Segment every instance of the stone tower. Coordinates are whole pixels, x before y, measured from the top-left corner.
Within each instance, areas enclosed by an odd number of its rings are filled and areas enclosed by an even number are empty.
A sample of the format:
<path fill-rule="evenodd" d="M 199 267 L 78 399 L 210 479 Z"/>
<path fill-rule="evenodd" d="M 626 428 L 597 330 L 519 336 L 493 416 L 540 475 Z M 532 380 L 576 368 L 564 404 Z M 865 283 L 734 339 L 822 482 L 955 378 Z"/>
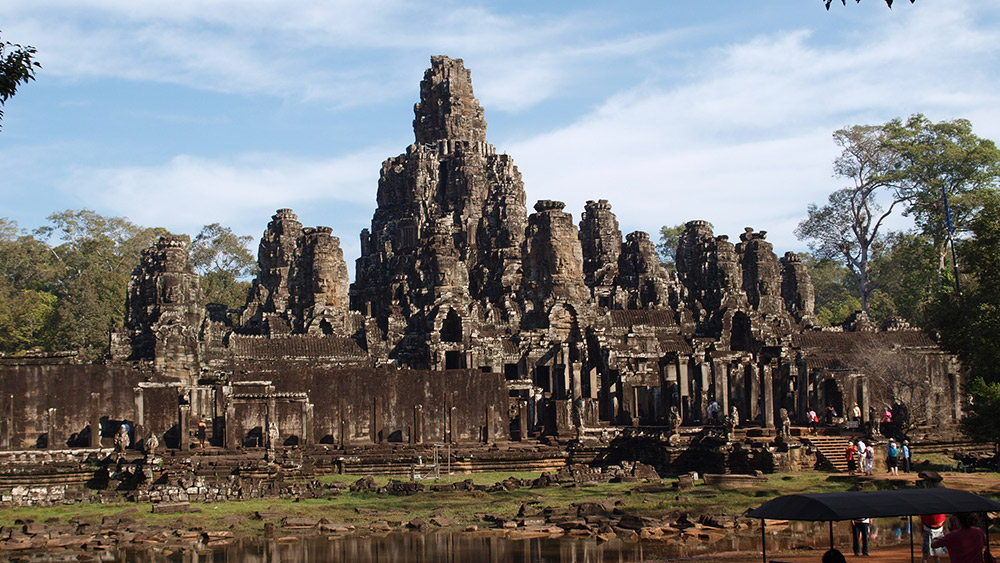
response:
<path fill-rule="evenodd" d="M 483 111 L 473 94 L 471 77 L 462 60 L 435 55 L 420 85 L 420 100 L 414 107 L 414 142 L 403 155 L 384 161 L 378 186 L 377 207 L 370 227 L 361 234 L 361 252 L 351 293 L 351 308 L 373 317 L 400 361 L 416 367 L 428 365 L 428 343 L 442 324 L 441 314 L 452 317 L 451 326 L 468 326 L 470 317 L 490 312 L 494 323 L 516 325 L 519 321 L 515 296 L 520 284 L 521 250 L 526 224 L 525 191 L 520 175 L 509 156 L 499 155 L 486 140 L 486 124 Z"/>
<path fill-rule="evenodd" d="M 128 359 L 151 362 L 155 371 L 170 377 L 190 381 L 196 380 L 200 371 L 198 333 L 204 314 L 200 304 L 201 296 L 198 277 L 190 261 L 186 238 L 166 236 L 160 238 L 156 244 L 142 251 L 140 264 L 132 274 L 128 289 L 124 330 L 124 339 L 128 344 L 124 346 L 119 335 L 117 349 L 131 349 Z"/>

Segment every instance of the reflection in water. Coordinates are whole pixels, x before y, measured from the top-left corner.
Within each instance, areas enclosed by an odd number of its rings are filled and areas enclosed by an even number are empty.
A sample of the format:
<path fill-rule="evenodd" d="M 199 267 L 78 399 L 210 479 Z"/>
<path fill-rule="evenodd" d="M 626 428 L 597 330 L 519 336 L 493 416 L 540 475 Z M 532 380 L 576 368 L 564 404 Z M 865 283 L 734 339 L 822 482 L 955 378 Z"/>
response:
<path fill-rule="evenodd" d="M 471 561 L 489 563 L 547 563 L 551 562 L 620 563 L 673 559 L 702 554 L 729 552 L 760 553 L 760 528 L 740 531 L 704 529 L 675 534 L 664 540 L 629 542 L 618 540 L 606 542 L 568 537 L 510 540 L 498 535 L 441 531 L 432 533 L 398 532 L 379 535 L 318 536 L 300 537 L 295 540 L 270 540 L 259 537 L 244 538 L 225 545 L 215 546 L 193 543 L 142 550 L 120 550 L 103 561 L 138 563 L 176 562 L 181 563 L 373 562 L 384 563 L 455 563 Z M 767 526 L 768 552 L 807 546 L 825 549 L 830 540 L 827 523 L 793 522 Z M 896 519 L 884 519 L 873 526 L 873 549 L 883 546 L 909 542 L 907 522 Z M 835 544 L 844 552 L 850 549 L 849 524 L 834 523 Z"/>

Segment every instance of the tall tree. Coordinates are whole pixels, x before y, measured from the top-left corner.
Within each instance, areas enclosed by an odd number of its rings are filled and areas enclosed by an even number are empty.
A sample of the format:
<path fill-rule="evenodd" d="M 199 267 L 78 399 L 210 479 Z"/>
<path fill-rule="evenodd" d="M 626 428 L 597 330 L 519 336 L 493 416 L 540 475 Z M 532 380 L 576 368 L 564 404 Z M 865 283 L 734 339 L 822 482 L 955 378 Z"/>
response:
<path fill-rule="evenodd" d="M 248 247 L 254 237 L 236 235 L 230 228 L 214 223 L 204 226 L 192 242 L 191 247 L 192 262 L 200 277 L 200 283 L 205 303 L 217 303 L 226 305 L 230 309 L 237 309 L 246 304 L 247 292 L 250 286 L 248 279 L 256 272 L 256 262 Z"/>
<path fill-rule="evenodd" d="M 35 230 L 37 239 L 48 243 L 48 248 L 54 262 L 55 275 L 52 284 L 52 291 L 59 299 L 57 310 L 57 325 L 52 346 L 59 349 L 78 350 L 87 358 L 96 358 L 105 352 L 107 345 L 107 332 L 113 326 L 120 325 L 124 319 L 124 305 L 130 273 L 138 264 L 141 250 L 151 245 L 157 237 L 168 233 L 165 229 L 140 227 L 121 217 L 107 217 L 85 209 L 76 211 L 70 210 L 49 215 L 50 224 Z"/>
<path fill-rule="evenodd" d="M 902 182 L 898 186 L 897 197 L 905 202 L 905 214 L 912 216 L 919 232 L 931 239 L 937 252 L 937 277 L 939 285 L 946 265 L 947 245 L 954 233 L 960 236 L 967 231 L 969 223 L 983 206 L 984 189 L 997 187 L 1000 180 L 1000 153 L 993 141 L 975 136 L 970 121 L 962 119 L 933 123 L 920 113 L 904 121 L 896 119 L 885 125 L 889 150 L 898 155 Z"/>
<path fill-rule="evenodd" d="M 834 176 L 851 180 L 853 185 L 831 193 L 823 208 L 811 203 L 808 208 L 808 217 L 798 225 L 795 234 L 800 239 L 809 241 L 810 248 L 818 258 L 840 259 L 848 267 L 856 279 L 861 307 L 867 314 L 870 282 L 870 262 L 874 245 L 878 241 L 886 219 L 901 200 L 892 192 L 900 180 L 900 156 L 889 147 L 885 128 L 881 126 L 860 125 L 836 131 L 833 136 L 835 143 L 843 150 L 834 162 Z M 888 207 L 883 209 L 880 200 L 888 199 Z"/>
<path fill-rule="evenodd" d="M 970 224 L 971 237 L 961 241 L 958 247 L 964 278 L 968 282 L 963 296 L 941 293 L 930 319 L 931 327 L 940 334 L 940 345 L 957 354 L 969 372 L 971 382 L 967 390 L 973 396 L 962 422 L 963 431 L 973 439 L 1000 444 L 1000 341 L 995 336 L 1000 333 L 1000 287 L 995 281 L 1000 278 L 1000 190 L 988 189 L 983 192 L 983 207 Z"/>
<path fill-rule="evenodd" d="M 24 46 L 8 42 L 0 42 L 0 120 L 2 120 L 3 114 L 2 106 L 16 93 L 19 86 L 35 79 L 35 71 L 42 67 L 35 59 L 36 49 L 30 46 Z"/>
<path fill-rule="evenodd" d="M 659 242 L 655 245 L 662 264 L 671 271 L 675 270 L 676 259 L 676 255 L 678 244 L 685 229 L 684 223 L 672 226 L 661 225 Z"/>

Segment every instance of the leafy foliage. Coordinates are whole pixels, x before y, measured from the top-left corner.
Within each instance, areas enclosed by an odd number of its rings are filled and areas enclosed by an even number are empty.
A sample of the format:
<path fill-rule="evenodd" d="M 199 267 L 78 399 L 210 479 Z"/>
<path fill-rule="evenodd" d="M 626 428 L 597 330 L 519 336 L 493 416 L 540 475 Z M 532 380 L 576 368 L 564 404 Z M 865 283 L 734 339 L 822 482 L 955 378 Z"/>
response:
<path fill-rule="evenodd" d="M 672 226 L 661 225 L 659 242 L 655 245 L 662 264 L 671 271 L 675 269 L 677 248 L 681 238 L 685 229 L 684 223 Z"/>
<path fill-rule="evenodd" d="M 835 131 L 834 141 L 843 151 L 834 161 L 834 176 L 849 179 L 854 186 L 834 191 L 828 198 L 828 203 L 822 207 L 810 203 L 808 209 L 808 217 L 799 224 L 795 231 L 797 238 L 809 241 L 809 246 L 817 257 L 842 260 L 855 278 L 861 310 L 869 311 L 870 261 L 885 222 L 901 199 L 897 197 L 890 198 L 888 207 L 884 209 L 878 200 L 891 192 L 901 181 L 900 157 L 888 146 L 886 128 L 879 126 L 861 125 Z"/>
<path fill-rule="evenodd" d="M 225 305 L 229 309 L 237 309 L 245 304 L 250 284 L 246 278 L 253 276 L 256 272 L 256 262 L 248 247 L 253 239 L 249 236 L 237 236 L 230 228 L 214 223 L 204 227 L 191 243 L 191 251 L 192 263 L 199 274 L 204 303 L 217 303 Z"/>
<path fill-rule="evenodd" d="M 42 67 L 35 59 L 36 49 L 30 46 L 24 46 L 8 42 L 0 42 L 0 108 L 16 93 L 19 86 L 35 79 L 35 71 Z M 0 120 L 3 116 L 3 110 L 0 109 Z"/>

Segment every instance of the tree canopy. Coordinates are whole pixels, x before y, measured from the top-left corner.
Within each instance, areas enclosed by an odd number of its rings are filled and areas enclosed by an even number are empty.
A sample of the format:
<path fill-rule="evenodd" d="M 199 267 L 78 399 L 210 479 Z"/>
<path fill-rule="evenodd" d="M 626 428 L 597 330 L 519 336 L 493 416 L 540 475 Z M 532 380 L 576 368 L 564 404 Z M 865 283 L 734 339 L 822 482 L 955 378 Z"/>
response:
<path fill-rule="evenodd" d="M 123 324 L 125 300 L 130 276 L 139 263 L 142 250 L 148 247 L 160 236 L 170 234 L 166 229 L 141 227 L 122 217 L 106 217 L 89 209 L 63 211 L 49 216 L 48 224 L 29 233 L 19 228 L 16 222 L 0 217 L 0 354 L 21 354 L 34 350 L 45 352 L 78 351 L 86 359 L 97 359 L 106 352 L 109 328 Z M 193 263 L 200 275 L 206 302 L 222 303 L 231 309 L 245 305 L 248 282 L 243 279 L 252 274 L 256 264 L 246 246 L 250 237 L 234 235 L 229 228 L 213 224 L 205 226 L 190 246 Z"/>
<path fill-rule="evenodd" d="M 7 41 L 0 43 L 0 121 L 3 117 L 3 107 L 8 100 L 15 95 L 19 86 L 35 79 L 35 71 L 41 68 L 41 64 L 35 60 L 36 48 L 29 46 L 24 46 Z"/>

